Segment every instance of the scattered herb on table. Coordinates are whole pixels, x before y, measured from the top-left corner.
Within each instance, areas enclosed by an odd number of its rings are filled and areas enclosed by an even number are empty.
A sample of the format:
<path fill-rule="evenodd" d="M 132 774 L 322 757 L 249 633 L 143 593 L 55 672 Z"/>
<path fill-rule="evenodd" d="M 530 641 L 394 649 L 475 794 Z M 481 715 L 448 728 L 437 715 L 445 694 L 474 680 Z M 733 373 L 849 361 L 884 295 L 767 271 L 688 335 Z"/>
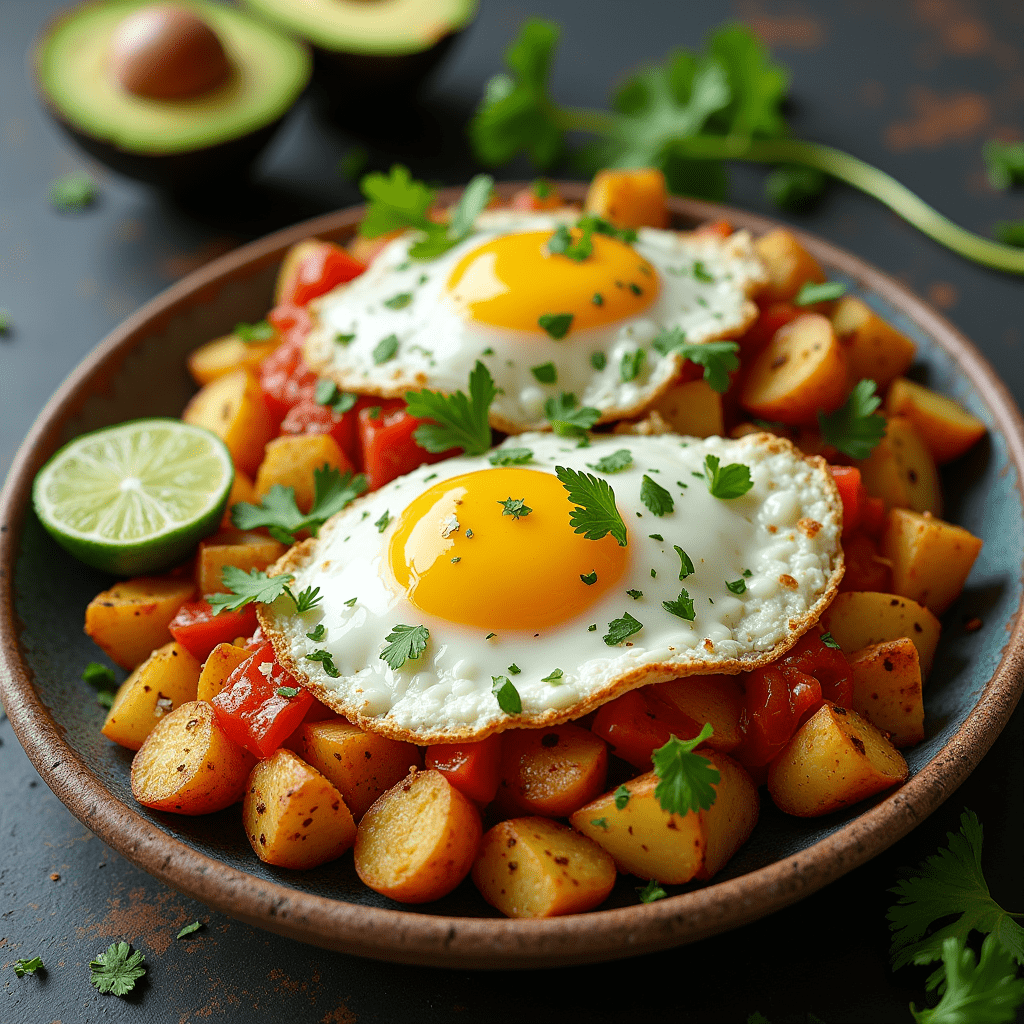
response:
<path fill-rule="evenodd" d="M 95 202 L 97 195 L 96 183 L 90 175 L 84 172 L 72 172 L 53 181 L 49 188 L 49 201 L 54 208 L 60 212 L 76 212 L 87 208 Z"/>
<path fill-rule="evenodd" d="M 40 957 L 35 957 L 30 959 L 19 959 L 13 962 L 12 966 L 16 976 L 20 978 L 29 975 L 33 975 L 44 966 Z"/>
<path fill-rule="evenodd" d="M 146 974 L 146 969 L 142 965 L 145 959 L 144 954 L 140 951 L 133 952 L 128 942 L 113 942 L 105 952 L 98 954 L 97 958 L 90 962 L 91 976 L 90 983 L 102 993 L 124 996 L 134 989 L 136 981 Z"/>

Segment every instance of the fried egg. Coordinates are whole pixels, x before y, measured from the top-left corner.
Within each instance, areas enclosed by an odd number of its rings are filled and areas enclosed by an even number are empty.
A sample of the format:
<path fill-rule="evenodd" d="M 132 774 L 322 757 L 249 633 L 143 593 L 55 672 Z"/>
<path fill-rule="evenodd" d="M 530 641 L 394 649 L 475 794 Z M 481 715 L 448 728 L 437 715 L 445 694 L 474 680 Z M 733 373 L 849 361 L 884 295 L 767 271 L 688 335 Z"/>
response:
<path fill-rule="evenodd" d="M 767 663 L 788 649 L 828 605 L 842 575 L 841 504 L 827 464 L 766 433 L 737 439 L 606 435 L 576 449 L 548 432 L 513 437 L 488 456 L 456 457 L 415 471 L 354 502 L 276 564 L 274 572 L 294 573 L 293 592 L 319 587 L 320 604 L 301 614 L 287 595 L 258 611 L 281 662 L 323 702 L 366 729 L 419 744 L 477 739 L 511 727 L 542 727 L 570 720 L 637 686 L 697 673 L 735 673 Z M 582 473 L 588 487 L 609 486 L 623 527 L 590 540 L 569 521 L 576 508 L 556 471 Z M 706 470 L 708 457 L 748 467 L 753 486 L 739 497 L 713 496 Z M 424 643 L 397 667 L 388 647 L 411 628 Z M 521 713 L 508 714 L 494 693 L 508 680 L 521 698 Z"/>
<path fill-rule="evenodd" d="M 741 335 L 758 313 L 749 297 L 767 278 L 747 231 L 728 237 L 643 228 L 633 243 L 595 232 L 590 255 L 580 260 L 548 249 L 555 228 L 573 223 L 578 213 L 528 214 L 498 210 L 480 215 L 475 233 L 437 259 L 411 260 L 408 250 L 415 235 L 391 241 L 362 276 L 326 295 L 313 306 L 316 324 L 306 343 L 306 361 L 345 390 L 395 398 L 423 387 L 450 393 L 463 388 L 478 358 L 487 366 L 500 392 L 490 409 L 491 425 L 509 433 L 546 428 L 545 401 L 564 392 L 600 412 L 602 422 L 637 414 L 669 387 L 682 362 L 679 352 L 662 353 L 652 342 L 665 330 L 677 330 L 692 344 Z"/>

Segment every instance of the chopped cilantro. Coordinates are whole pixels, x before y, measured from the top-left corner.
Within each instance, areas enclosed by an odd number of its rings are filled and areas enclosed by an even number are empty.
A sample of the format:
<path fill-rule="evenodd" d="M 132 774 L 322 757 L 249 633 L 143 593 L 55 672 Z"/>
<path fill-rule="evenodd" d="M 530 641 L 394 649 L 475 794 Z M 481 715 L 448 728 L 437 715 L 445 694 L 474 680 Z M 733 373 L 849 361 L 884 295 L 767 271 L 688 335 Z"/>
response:
<path fill-rule="evenodd" d="M 693 266 L 693 275 L 696 280 L 705 283 L 714 283 L 716 279 L 707 269 L 703 261 L 697 260 Z"/>
<path fill-rule="evenodd" d="M 654 794 L 663 810 L 683 815 L 691 811 L 707 810 L 714 804 L 716 797 L 714 786 L 720 782 L 721 776 L 710 760 L 694 752 L 694 748 L 714 734 L 711 724 L 706 722 L 699 734 L 691 740 L 681 740 L 673 735 L 667 743 L 652 753 L 653 768 L 659 780 Z"/>
<path fill-rule="evenodd" d="M 531 372 L 538 382 L 548 384 L 554 384 L 557 380 L 557 369 L 553 363 L 548 362 L 531 368 Z"/>
<path fill-rule="evenodd" d="M 281 686 L 274 691 L 276 695 L 286 699 L 290 699 L 298 695 L 301 690 L 297 687 Z M 319 659 L 311 659 L 315 661 Z"/>
<path fill-rule="evenodd" d="M 753 572 L 748 569 L 744 569 L 741 575 L 745 578 L 750 578 L 753 576 Z"/>
<path fill-rule="evenodd" d="M 494 466 L 508 466 L 521 465 L 530 462 L 533 457 L 533 450 L 526 448 L 514 447 L 500 449 L 492 453 L 489 457 L 490 464 Z"/>
<path fill-rule="evenodd" d="M 994 188 L 1002 190 L 1010 187 L 1014 184 L 1024 183 L 1024 142 L 1006 142 L 996 139 L 990 139 L 984 144 L 983 153 L 989 181 Z"/>
<path fill-rule="evenodd" d="M 588 430 L 595 425 L 600 417 L 599 410 L 589 407 L 578 407 L 578 400 L 574 394 L 564 392 L 558 397 L 548 398 L 545 403 L 545 415 L 551 424 L 555 434 L 565 437 L 585 437 Z"/>
<path fill-rule="evenodd" d="M 43 968 L 43 963 L 40 957 L 36 957 L 29 959 L 19 959 L 14 961 L 12 965 L 15 974 L 19 978 L 29 975 L 34 975 L 39 969 Z"/>
<path fill-rule="evenodd" d="M 832 301 L 844 296 L 848 287 L 840 282 L 830 281 L 819 283 L 807 281 L 803 284 L 793 301 L 796 306 L 808 306 L 821 302 Z"/>
<path fill-rule="evenodd" d="M 542 678 L 542 682 L 550 682 L 557 685 L 560 685 L 565 675 L 561 669 L 556 668 L 547 676 Z"/>
<path fill-rule="evenodd" d="M 492 692 L 496 699 L 500 709 L 505 713 L 511 715 L 519 714 L 523 711 L 520 694 L 509 678 L 503 675 L 492 676 Z"/>
<path fill-rule="evenodd" d="M 662 601 L 663 606 L 669 613 L 677 616 L 687 621 L 694 621 L 695 617 L 695 612 L 693 599 L 689 595 L 685 588 L 681 588 L 679 596 L 672 601 Z"/>
<path fill-rule="evenodd" d="M 488 416 L 488 410 L 497 392 L 492 376 L 485 365 L 477 359 L 468 381 L 469 396 L 459 390 L 449 395 L 425 389 L 420 391 L 406 393 L 407 411 L 410 416 L 425 418 L 434 421 L 417 426 L 413 436 L 417 444 L 432 453 L 444 452 L 453 447 L 462 448 L 467 455 L 482 455 L 490 449 L 492 439 Z"/>
<path fill-rule="evenodd" d="M 408 306 L 413 301 L 413 294 L 408 292 L 399 293 L 384 301 L 383 305 L 388 308 L 394 310 L 399 310 Z"/>
<path fill-rule="evenodd" d="M 636 633 L 643 628 L 643 624 L 626 611 L 622 617 L 612 620 L 608 626 L 608 633 L 602 638 L 608 646 L 616 646 L 620 644 L 630 636 Z"/>
<path fill-rule="evenodd" d="M 517 675 L 521 673 L 521 669 L 514 663 L 509 665 L 507 669 L 510 675 Z"/>
<path fill-rule="evenodd" d="M 604 305 L 604 300 L 603 296 L 600 292 L 596 292 L 592 297 L 591 301 L 593 305 L 600 307 Z"/>
<path fill-rule="evenodd" d="M 379 533 L 383 533 L 389 524 L 390 522 L 390 512 L 386 509 L 380 517 L 372 524 L 377 528 Z"/>
<path fill-rule="evenodd" d="M 633 461 L 631 452 L 626 449 L 618 449 L 613 453 L 598 460 L 596 464 L 588 464 L 590 468 L 605 474 L 613 474 L 624 470 L 630 467 Z"/>
<path fill-rule="evenodd" d="M 746 592 L 746 583 L 745 579 L 741 578 L 732 582 L 726 582 L 727 589 L 732 593 L 736 595 L 740 595 Z"/>
<path fill-rule="evenodd" d="M 343 347 L 347 347 L 355 338 L 355 333 L 342 333 L 340 332 L 335 334 L 333 341 Z"/>
<path fill-rule="evenodd" d="M 234 326 L 232 333 L 246 344 L 254 344 L 274 339 L 276 333 L 274 328 L 266 319 L 252 324 L 240 322 Z"/>
<path fill-rule="evenodd" d="M 589 823 L 593 826 L 598 827 L 606 831 L 610 828 L 606 817 L 596 819 L 592 819 Z"/>
<path fill-rule="evenodd" d="M 720 340 L 697 343 L 690 343 L 685 340 L 685 334 L 677 327 L 662 332 L 652 340 L 652 347 L 665 356 L 672 352 L 678 352 L 680 356 L 704 368 L 703 378 L 713 390 L 722 393 L 728 390 L 730 383 L 729 373 L 739 369 L 739 346 L 735 341 Z"/>
<path fill-rule="evenodd" d="M 615 503 L 614 491 L 606 481 L 588 473 L 584 473 L 556 465 L 556 475 L 568 493 L 570 503 L 575 506 L 570 514 L 570 523 L 575 533 L 582 534 L 587 540 L 599 540 L 610 533 L 622 548 L 627 546 L 627 537 L 625 525 Z"/>
<path fill-rule="evenodd" d="M 510 497 L 504 500 L 499 500 L 498 503 L 503 506 L 502 516 L 511 516 L 517 521 L 522 517 L 529 515 L 534 510 L 525 504 L 525 499 L 514 499 Z"/>
<path fill-rule="evenodd" d="M 180 929 L 175 938 L 179 940 L 197 931 L 204 926 L 199 920 L 196 920 L 191 923 L 186 925 Z"/>
<path fill-rule="evenodd" d="M 592 632 L 596 631 L 597 627 L 597 623 L 589 625 L 588 627 L 588 631 Z"/>
<path fill-rule="evenodd" d="M 667 891 L 654 879 L 650 879 L 645 886 L 635 888 L 642 903 L 651 903 L 666 898 L 668 895 Z"/>
<path fill-rule="evenodd" d="M 328 407 L 335 413 L 341 415 L 353 408 L 357 401 L 357 395 L 341 391 L 336 383 L 328 378 L 320 378 L 317 382 L 315 392 L 315 401 L 320 405 Z"/>
<path fill-rule="evenodd" d="M 644 505 L 656 516 L 660 517 L 674 510 L 674 501 L 669 491 L 654 481 L 651 477 L 644 475 L 641 482 L 640 498 Z"/>
<path fill-rule="evenodd" d="M 105 708 L 110 709 L 113 705 L 116 695 L 114 691 L 106 690 L 99 690 L 96 695 L 96 700 L 99 705 Z"/>
<path fill-rule="evenodd" d="M 101 690 L 110 690 L 116 688 L 116 679 L 112 670 L 106 666 L 95 662 L 90 662 L 83 671 L 82 676 L 83 681 Z"/>
<path fill-rule="evenodd" d="M 625 592 L 634 600 L 637 600 L 643 596 L 643 592 L 639 590 L 634 589 L 630 589 Z"/>
<path fill-rule="evenodd" d="M 639 348 L 631 352 L 624 353 L 620 362 L 620 377 L 623 383 L 627 383 L 636 379 L 640 374 L 642 370 L 645 358 L 645 351 Z"/>
<path fill-rule="evenodd" d="M 320 642 L 326 637 L 326 629 L 323 623 L 319 623 L 312 631 L 306 633 L 307 638 L 315 642 Z"/>
<path fill-rule="evenodd" d="M 579 238 L 574 240 L 568 227 L 564 224 L 558 226 L 548 241 L 547 246 L 549 252 L 555 255 L 563 255 L 577 262 L 581 262 L 590 257 L 593 251 L 592 232 L 582 231 Z"/>
<path fill-rule="evenodd" d="M 354 607 L 357 602 L 357 597 L 353 597 L 345 601 L 344 604 L 347 607 Z"/>
<path fill-rule="evenodd" d="M 561 340 L 569 333 L 575 314 L 569 313 L 544 313 L 538 319 L 538 324 L 553 340 Z"/>
<path fill-rule="evenodd" d="M 753 485 L 749 468 L 745 465 L 733 463 L 720 468 L 720 461 L 718 457 L 710 454 L 705 457 L 705 475 L 711 496 L 721 499 L 734 499 L 747 493 Z"/>
<path fill-rule="evenodd" d="M 90 175 L 84 172 L 73 172 L 53 181 L 49 188 L 49 202 L 58 212 L 70 212 L 83 210 L 93 204 L 97 195 L 96 183 Z"/>
<path fill-rule="evenodd" d="M 622 783 L 614 793 L 614 800 L 616 809 L 621 810 L 625 808 L 628 804 L 631 796 L 630 790 Z"/>
<path fill-rule="evenodd" d="M 376 365 L 380 365 L 392 359 L 397 353 L 399 346 L 399 340 L 396 334 L 392 333 L 380 341 L 374 348 L 372 352 L 372 357 L 373 361 Z"/>
<path fill-rule="evenodd" d="M 146 969 L 142 965 L 145 959 L 141 951 L 132 951 L 128 942 L 113 942 L 105 952 L 98 954 L 95 960 L 90 962 L 91 976 L 90 983 L 102 993 L 124 996 L 131 992 L 137 980 L 146 974 Z"/>
<path fill-rule="evenodd" d="M 664 537 L 660 534 L 650 534 L 648 538 L 653 539 L 659 542 L 664 542 Z"/>
<path fill-rule="evenodd" d="M 387 644 L 380 656 L 393 670 L 399 670 L 407 660 L 416 660 L 425 651 L 429 637 L 429 630 L 423 625 L 412 626 L 404 625 L 395 625 L 385 639 Z"/>
<path fill-rule="evenodd" d="M 580 580 L 589 586 L 596 583 L 598 578 L 596 570 L 586 575 L 580 573 Z"/>
<path fill-rule="evenodd" d="M 875 383 L 868 379 L 862 379 L 856 384 L 845 404 L 831 414 L 819 411 L 818 418 L 823 440 L 852 459 L 866 459 L 886 434 L 886 418 L 876 412 L 881 403 L 876 391 Z"/>
<path fill-rule="evenodd" d="M 590 364 L 594 370 L 601 371 L 607 366 L 607 358 L 604 352 L 596 351 L 590 354 Z"/>
<path fill-rule="evenodd" d="M 834 638 L 830 632 L 823 632 L 820 637 L 822 643 L 827 647 L 834 649 L 841 649 L 839 643 Z"/>
<path fill-rule="evenodd" d="M 333 661 L 332 655 L 325 649 L 316 650 L 305 656 L 306 660 L 308 660 L 320 663 L 325 673 L 332 678 L 338 678 L 340 673 Z M 296 694 L 281 694 L 285 696 L 293 696 Z"/>
<path fill-rule="evenodd" d="M 674 545 L 674 549 L 679 557 L 681 565 L 680 564 L 679 580 L 683 580 L 688 576 L 694 573 L 695 569 L 692 561 L 684 550 L 679 545 Z"/>

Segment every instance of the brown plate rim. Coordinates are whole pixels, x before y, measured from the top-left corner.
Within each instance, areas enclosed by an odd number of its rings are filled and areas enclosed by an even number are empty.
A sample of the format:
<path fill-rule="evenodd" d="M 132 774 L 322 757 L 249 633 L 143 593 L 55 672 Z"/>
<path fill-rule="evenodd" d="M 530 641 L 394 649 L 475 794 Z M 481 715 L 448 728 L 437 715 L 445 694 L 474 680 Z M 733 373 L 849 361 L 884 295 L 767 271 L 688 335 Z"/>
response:
<path fill-rule="evenodd" d="M 33 688 L 31 671 L 21 656 L 14 600 L 14 568 L 34 475 L 57 446 L 63 424 L 79 411 L 99 380 L 115 372 L 134 345 L 188 307 L 217 292 L 226 282 L 243 279 L 277 262 L 291 244 L 312 235 L 339 237 L 351 232 L 363 214 L 360 206 L 309 220 L 236 249 L 165 290 L 121 324 L 75 368 L 39 414 L 17 454 L 0 496 L 0 694 L 19 740 L 42 778 L 74 815 L 121 855 L 173 888 L 235 918 L 288 937 L 338 951 L 396 962 L 467 969 L 530 968 L 598 962 L 670 948 L 742 925 L 803 898 L 889 847 L 936 809 L 976 767 L 1010 717 L 1024 688 L 1024 623 L 1019 605 L 1007 627 L 1009 636 L 998 666 L 960 729 L 934 757 L 900 789 L 807 849 L 747 874 L 650 904 L 542 920 L 449 917 L 365 906 L 317 896 L 241 872 L 196 851 L 115 798 L 64 739 L 57 724 Z M 1024 501 L 1024 419 L 991 365 L 953 325 L 899 282 L 831 243 L 771 219 L 719 205 L 672 197 L 670 209 L 684 223 L 722 219 L 759 233 L 784 225 L 819 259 L 901 310 L 956 360 L 990 411 L 1005 440 Z M 585 184 L 557 183 L 567 199 L 582 200 Z M 525 183 L 503 183 L 498 190 L 507 196 Z M 442 200 L 451 201 L 460 190 L 442 192 Z"/>

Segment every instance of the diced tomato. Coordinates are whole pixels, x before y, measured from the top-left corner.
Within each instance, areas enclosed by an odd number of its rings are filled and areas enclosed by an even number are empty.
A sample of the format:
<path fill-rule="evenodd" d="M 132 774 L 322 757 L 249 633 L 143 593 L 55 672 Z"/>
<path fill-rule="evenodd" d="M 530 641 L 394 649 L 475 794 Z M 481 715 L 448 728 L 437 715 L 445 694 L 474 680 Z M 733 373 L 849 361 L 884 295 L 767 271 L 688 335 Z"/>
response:
<path fill-rule="evenodd" d="M 359 399 L 351 409 L 342 414 L 335 413 L 330 408 L 310 399 L 304 399 L 289 409 L 281 423 L 280 434 L 291 435 L 330 434 L 355 467 L 361 461 L 361 451 L 358 439 L 358 410 L 376 399 Z"/>
<path fill-rule="evenodd" d="M 729 221 L 721 219 L 716 221 L 711 221 L 705 222 L 696 228 L 694 234 L 716 236 L 723 239 L 728 238 L 733 232 L 733 227 Z"/>
<path fill-rule="evenodd" d="M 830 465 L 829 467 L 842 501 L 843 509 L 843 536 L 853 533 L 859 527 L 862 517 L 863 503 L 866 497 L 866 491 L 862 482 L 860 470 L 851 466 Z"/>
<path fill-rule="evenodd" d="M 885 527 L 887 513 L 883 499 L 869 496 L 865 496 L 862 506 L 862 515 L 861 524 L 865 532 L 875 539 L 879 539 Z"/>
<path fill-rule="evenodd" d="M 246 649 L 252 651 L 257 650 L 267 641 L 262 631 L 262 627 L 257 625 L 256 629 L 246 643 Z"/>
<path fill-rule="evenodd" d="M 309 691 L 298 686 L 293 676 L 278 663 L 271 642 L 265 642 L 232 672 L 221 691 L 211 701 L 221 727 L 231 739 L 261 759 L 269 757 L 297 727 L 315 699 Z M 277 691 L 296 689 L 295 695 L 287 696 Z"/>
<path fill-rule="evenodd" d="M 669 741 L 672 733 L 671 729 L 655 715 L 641 694 L 636 691 L 630 691 L 602 706 L 598 711 L 591 727 L 592 732 L 609 743 L 614 754 L 637 768 L 650 769 L 652 752 Z"/>
<path fill-rule="evenodd" d="M 367 477 L 370 492 L 426 463 L 434 463 L 457 454 L 457 448 L 439 453 L 429 453 L 413 440 L 413 433 L 420 424 L 428 421 L 408 415 L 404 401 L 398 399 L 382 400 L 376 404 L 363 406 L 358 413 L 358 422 L 363 471 Z"/>
<path fill-rule="evenodd" d="M 452 785 L 470 799 L 482 805 L 488 804 L 495 798 L 500 780 L 499 767 L 501 752 L 501 734 L 495 734 L 481 741 L 471 743 L 430 745 L 427 749 L 425 760 L 426 768 L 436 770 L 443 774 Z"/>
<path fill-rule="evenodd" d="M 363 273 L 367 266 L 346 250 L 332 243 L 321 241 L 309 248 L 293 269 L 293 273 L 281 298 L 282 302 L 303 307 L 313 299 L 327 293 L 338 285 L 353 279 Z"/>
<path fill-rule="evenodd" d="M 302 344 L 312 327 L 312 319 L 308 311 L 303 307 L 287 304 L 279 304 L 271 309 L 267 316 L 267 321 L 278 330 L 283 341 L 295 344 Z"/>
<path fill-rule="evenodd" d="M 280 424 L 291 408 L 302 402 L 315 402 L 317 375 L 306 364 L 302 356 L 301 344 L 284 342 L 260 364 L 259 376 L 260 386 L 267 406 L 275 423 Z"/>
<path fill-rule="evenodd" d="M 846 570 L 840 585 L 840 591 L 860 591 L 889 592 L 892 584 L 891 564 L 881 556 L 876 541 L 861 529 L 851 535 L 843 537 L 843 547 Z"/>
<path fill-rule="evenodd" d="M 508 204 L 510 209 L 523 212 L 532 212 L 555 209 L 563 205 L 563 201 L 555 187 L 549 184 L 546 193 L 543 197 L 537 195 L 536 187 L 532 185 L 515 193 Z"/>
<path fill-rule="evenodd" d="M 761 307 L 758 318 L 745 334 L 738 339 L 742 352 L 748 356 L 758 351 L 768 343 L 779 329 L 789 323 L 801 314 L 802 310 L 789 302 L 774 302 Z"/>
<path fill-rule="evenodd" d="M 216 614 L 206 600 L 184 604 L 169 625 L 170 634 L 199 661 L 203 662 L 219 643 L 230 643 L 237 637 L 251 636 L 257 629 L 255 606 L 251 604 L 238 611 L 222 611 Z"/>

